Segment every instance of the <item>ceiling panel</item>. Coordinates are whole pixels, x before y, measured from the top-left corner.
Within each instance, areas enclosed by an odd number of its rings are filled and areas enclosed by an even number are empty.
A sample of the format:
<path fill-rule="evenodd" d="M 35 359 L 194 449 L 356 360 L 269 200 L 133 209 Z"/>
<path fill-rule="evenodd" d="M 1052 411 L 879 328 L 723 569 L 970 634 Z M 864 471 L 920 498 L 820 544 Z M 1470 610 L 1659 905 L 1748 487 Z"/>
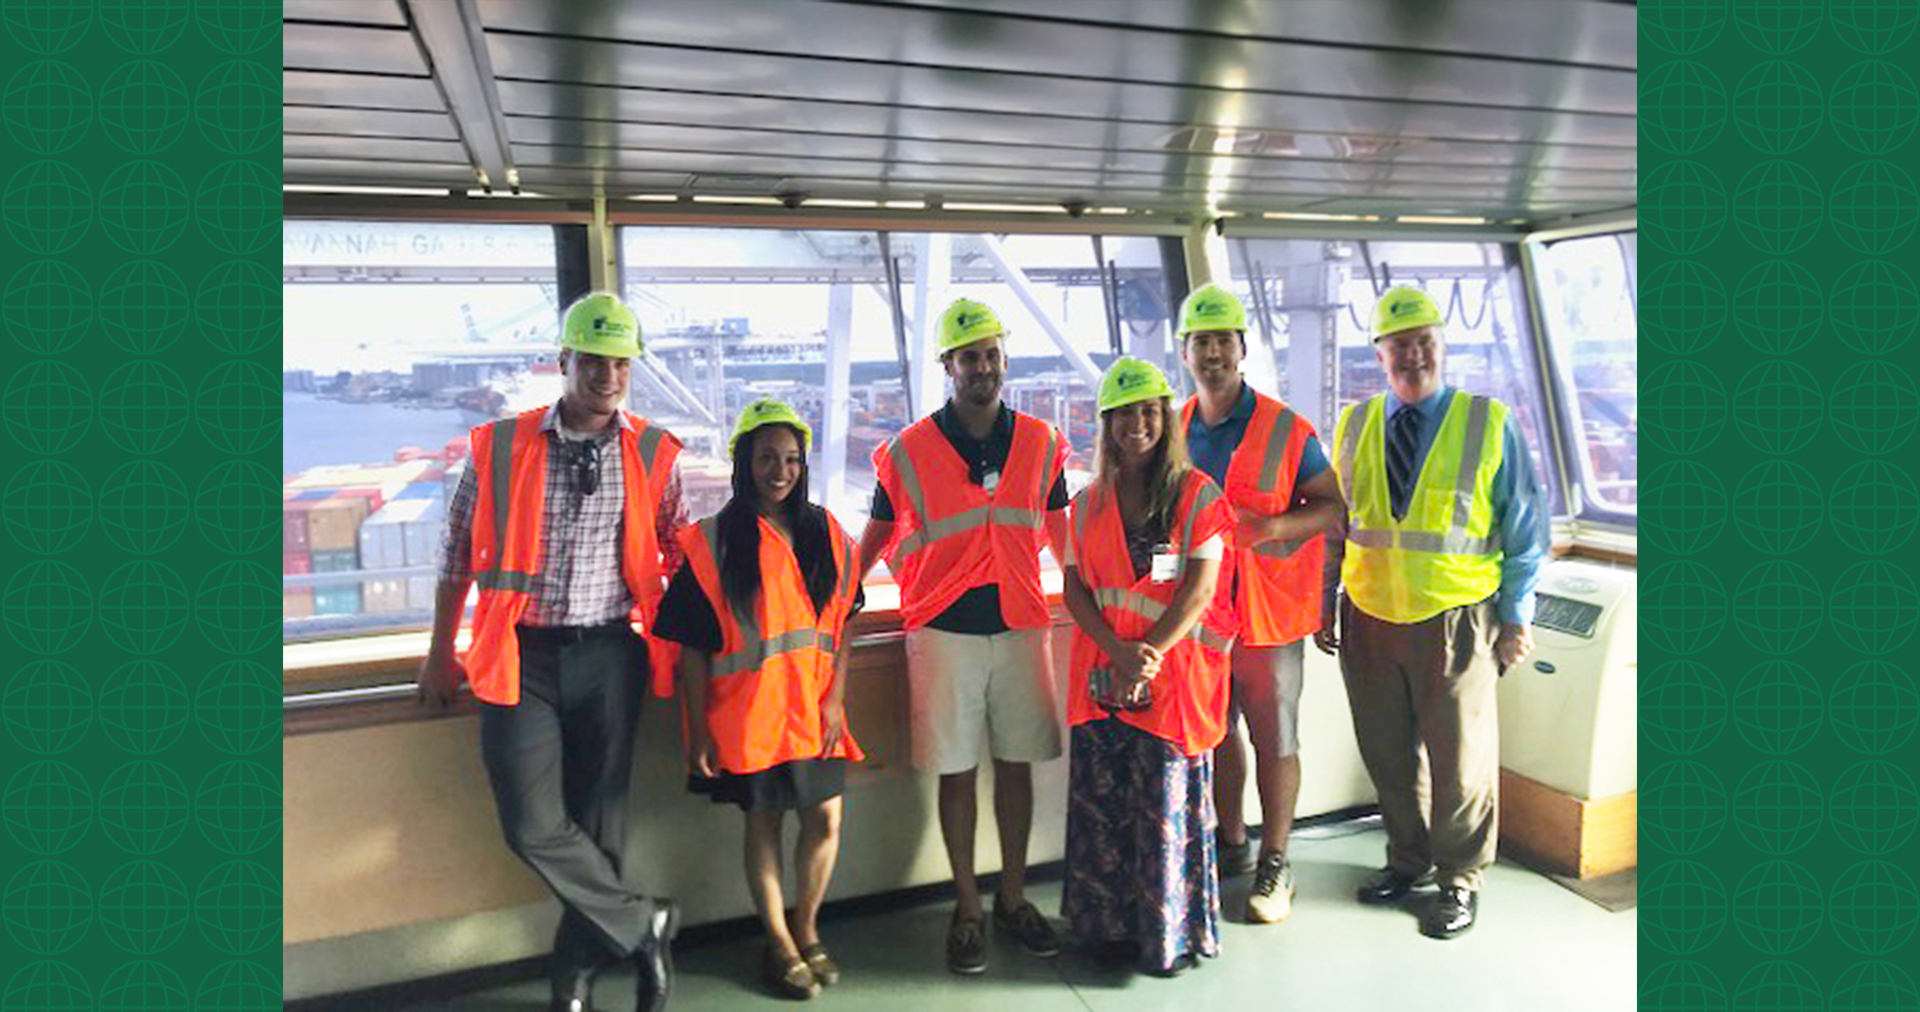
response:
<path fill-rule="evenodd" d="M 439 162 L 467 168 L 466 148 L 457 141 L 411 139 L 407 138 L 294 134 L 283 135 L 283 156 L 288 157 L 331 159 L 358 158 L 381 161 Z"/>
<path fill-rule="evenodd" d="M 1541 220 L 1573 211 L 1631 207 L 1637 178 L 1634 10 L 1624 3 L 1463 0 L 1209 3 L 1175 0 L 702 0 L 698 3 L 474 0 L 484 28 L 474 55 L 460 32 L 417 35 L 406 5 L 448 0 L 285 0 L 284 164 L 290 182 L 472 186 L 476 152 L 497 184 L 505 166 L 489 138 L 504 124 L 505 153 L 527 190 L 567 194 L 803 192 L 816 197 L 1054 203 L 1072 200 L 1179 211 L 1469 214 Z M 493 77 L 432 80 L 428 53 L 439 67 L 491 67 Z"/>
<path fill-rule="evenodd" d="M 700 148 L 723 153 L 800 152 L 822 157 L 895 157 L 907 160 L 1041 161 L 1062 166 L 1099 166 L 1159 171 L 1172 160 L 1212 164 L 1215 158 L 1206 147 L 1196 151 L 1177 144 L 1161 128 L 1132 127 L 1132 136 L 1114 135 L 1112 145 L 1051 143 L 1043 138 L 1015 142 L 975 140 L 972 132 L 948 132 L 964 140 L 924 140 L 914 137 L 876 137 L 813 133 L 797 128 L 741 128 L 736 126 L 677 123 L 637 123 L 510 117 L 509 130 L 516 144 L 606 149 L 631 148 Z M 1276 149 L 1222 157 L 1252 173 L 1296 165 L 1325 165 L 1359 173 L 1400 166 L 1445 170 L 1551 169 L 1631 182 L 1634 172 L 1631 149 L 1604 149 L 1605 158 L 1583 159 L 1580 151 L 1536 145 L 1460 144 L 1408 141 L 1364 157 L 1354 157 L 1356 138 L 1294 136 L 1274 140 Z"/>
<path fill-rule="evenodd" d="M 1280 38 L 1327 45 L 1462 54 L 1490 59 L 1556 61 L 1633 70 L 1636 66 L 1636 8 L 1631 2 L 1586 2 L 1526 0 L 1419 0 L 1417 9 L 1393 0 L 1341 0 L 1337 2 L 1267 2 L 1197 5 L 1189 0 L 1117 0 L 1091 10 L 1085 0 L 915 0 L 920 8 L 952 8 L 975 16 L 990 15 L 1012 22 L 1035 18 L 1119 25 L 1134 29 Z M 1499 39 L 1498 52 L 1489 53 L 1488 39 Z"/>
<path fill-rule="evenodd" d="M 1014 20 L 985 14 L 793 0 L 703 0 L 699 3 L 618 4 L 553 3 L 549 0 L 481 0 L 481 19 L 487 29 L 568 36 L 572 40 L 611 40 L 724 54 L 781 53 L 815 61 L 907 65 L 956 72 L 1194 84 L 1287 94 L 1563 108 L 1631 114 L 1635 107 L 1635 75 L 1630 70 L 1514 61 L 1431 51 L 1414 57 L 1401 52 L 1213 34 L 1179 34 L 1092 21 Z M 1543 33 L 1562 17 L 1532 18 Z"/>
<path fill-rule="evenodd" d="M 1182 185 L 1205 192 L 1218 178 L 1229 184 L 1279 184 L 1291 181 L 1354 182 L 1385 179 L 1436 184 L 1461 183 L 1508 186 L 1549 185 L 1571 189 L 1629 192 L 1636 186 L 1632 173 L 1547 170 L 1524 166 L 1475 168 L 1317 162 L 1286 159 L 1237 159 L 1216 175 L 1215 159 L 1178 155 L 1138 155 L 1125 158 L 1104 158 L 1095 153 L 1073 158 L 1021 160 L 991 146 L 975 146 L 969 151 L 957 145 L 905 144 L 877 153 L 826 152 L 795 143 L 779 146 L 754 143 L 728 146 L 729 135 L 719 131 L 712 147 L 675 147 L 657 134 L 655 144 L 617 148 L 515 144 L 516 163 L 610 167 L 631 163 L 642 155 L 671 155 L 682 160 L 700 159 L 731 165 L 735 159 L 781 157 L 814 164 L 812 171 L 840 174 L 861 170 L 877 177 L 893 166 L 938 166 L 950 175 L 961 172 L 1031 180 L 1034 184 L 1056 187 L 1094 178 L 1115 179 L 1130 177 L 1143 184 Z"/>
<path fill-rule="evenodd" d="M 283 0 L 283 18 L 287 21 L 323 21 L 396 27 L 404 28 L 406 23 L 404 15 L 397 0 Z"/>
<path fill-rule="evenodd" d="M 294 69 L 344 71 L 406 75 L 424 77 L 430 73 L 411 32 L 403 28 L 361 27 L 288 22 L 283 29 L 283 66 Z"/>
<path fill-rule="evenodd" d="M 380 109 L 444 111 L 444 104 L 435 83 L 429 78 L 398 78 L 389 76 L 333 72 L 286 71 L 283 75 L 283 101 L 288 105 L 322 105 Z"/>
<path fill-rule="evenodd" d="M 379 136 L 441 140 L 459 140 L 459 134 L 451 118 L 443 113 L 290 106 L 283 110 L 283 131 L 287 133 L 325 134 L 343 136 Z"/>
<path fill-rule="evenodd" d="M 444 164 L 385 161 L 375 162 L 356 157 L 331 159 L 289 157 L 284 159 L 283 171 L 285 182 L 292 184 L 375 185 L 425 185 L 461 188 L 474 186 L 473 172 L 465 164 L 449 165 Z"/>
<path fill-rule="evenodd" d="M 500 84 L 501 103 L 509 116 L 580 118 L 659 123 L 681 123 L 931 139 L 961 138 L 989 143 L 1164 147 L 1183 136 L 1194 137 L 1186 119 L 1146 119 L 1130 108 L 1127 117 L 1071 115 L 1040 102 L 1038 111 L 1001 108 L 959 109 L 744 94 L 698 93 L 670 89 L 628 88 L 507 80 Z M 1517 144 L 1554 143 L 1572 147 L 1615 148 L 1616 164 L 1632 165 L 1636 126 L 1631 119 L 1450 107 L 1425 108 L 1415 117 L 1404 107 L 1373 103 L 1358 107 L 1326 100 L 1273 103 L 1254 109 L 1236 132 L 1256 144 L 1262 135 L 1317 135 L 1362 142 L 1380 139 Z M 1561 133 L 1584 131 L 1589 138 L 1534 137 L 1538 133 L 1554 134 L 1557 122 Z M 1361 143 L 1368 151 L 1380 145 Z"/>
<path fill-rule="evenodd" d="M 749 55 L 716 60 L 706 53 L 604 43 L 489 36 L 496 74 L 506 78 L 552 81 L 585 80 L 645 88 L 756 95 L 793 100 L 871 101 L 884 95 L 891 104 L 919 108 L 997 111 L 1011 116 L 1059 114 L 1098 119 L 1117 117 L 1173 123 L 1354 134 L 1398 134 L 1620 145 L 1633 145 L 1637 126 L 1633 116 L 1576 112 L 1317 98 L 1283 99 L 1241 95 L 1237 104 L 1216 92 L 1190 87 L 1108 81 L 1038 80 L 1010 75 L 863 64 L 840 64 L 795 58 Z"/>
<path fill-rule="evenodd" d="M 1089 197 L 1107 189 L 1159 190 L 1185 196 L 1205 195 L 1210 186 L 1206 176 L 1155 177 L 1145 174 L 1058 171 L 1036 166 L 958 167 L 894 163 L 879 177 L 894 185 L 916 187 L 921 193 L 943 195 L 975 185 L 990 185 L 1002 190 L 1025 189 L 1036 200 L 1047 202 Z M 1595 187 L 1452 180 L 1404 181 L 1391 175 L 1367 180 L 1238 180 L 1224 192 L 1238 199 L 1287 193 L 1327 196 L 1354 194 L 1417 196 L 1421 193 L 1479 196 L 1490 200 L 1522 193 L 1594 200 L 1632 195 L 1632 187 Z M 726 172 L 760 177 L 770 184 L 783 183 L 805 191 L 809 181 L 855 182 L 877 178 L 872 166 L 858 163 L 829 165 L 800 158 L 734 156 L 724 162 Z M 699 154 L 628 150 L 616 165 L 590 166 L 575 162 L 519 161 L 523 178 L 542 170 L 575 170 L 605 173 L 610 180 L 625 172 L 698 174 L 714 163 Z"/>
<path fill-rule="evenodd" d="M 1355 191 L 1302 186 L 1228 196 L 1220 206 L 1253 216 L 1262 211 L 1324 210 L 1336 202 L 1341 213 L 1424 214 L 1468 214 L 1496 218 L 1511 217 L 1515 199 L 1528 199 L 1556 214 L 1630 206 L 1633 200 L 1600 195 L 1567 198 L 1552 194 L 1531 196 L 1480 189 L 1376 186 L 1357 196 Z M 967 202 L 1049 203 L 1046 193 L 1028 184 L 996 182 L 977 178 L 949 182 L 850 175 L 846 176 L 786 177 L 815 197 L 860 197 L 885 200 L 921 200 L 935 195 L 948 204 Z M 590 169 L 562 166 L 521 166 L 526 187 L 539 192 L 562 192 L 599 183 L 629 193 L 672 193 L 680 190 L 692 174 L 665 163 L 647 168 Z M 1158 187 L 1117 183 L 1075 192 L 1075 196 L 1097 206 L 1116 205 L 1167 211 L 1191 210 L 1193 194 Z"/>

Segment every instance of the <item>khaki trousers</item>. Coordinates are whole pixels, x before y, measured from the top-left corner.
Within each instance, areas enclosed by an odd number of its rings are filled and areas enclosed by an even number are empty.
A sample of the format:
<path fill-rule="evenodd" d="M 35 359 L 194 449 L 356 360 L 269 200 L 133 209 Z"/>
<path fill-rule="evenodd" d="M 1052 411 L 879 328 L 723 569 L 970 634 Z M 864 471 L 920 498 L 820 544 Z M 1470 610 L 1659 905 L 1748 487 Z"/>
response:
<path fill-rule="evenodd" d="M 1493 599 L 1448 610 L 1423 622 L 1403 626 L 1369 616 L 1342 597 L 1340 660 L 1360 752 L 1378 794 L 1388 840 L 1388 867 L 1414 877 L 1434 868 L 1439 886 L 1481 889 L 1484 870 L 1496 857 L 1499 770 L 1496 686 L 1499 675 L 1493 649 L 1500 628 Z"/>

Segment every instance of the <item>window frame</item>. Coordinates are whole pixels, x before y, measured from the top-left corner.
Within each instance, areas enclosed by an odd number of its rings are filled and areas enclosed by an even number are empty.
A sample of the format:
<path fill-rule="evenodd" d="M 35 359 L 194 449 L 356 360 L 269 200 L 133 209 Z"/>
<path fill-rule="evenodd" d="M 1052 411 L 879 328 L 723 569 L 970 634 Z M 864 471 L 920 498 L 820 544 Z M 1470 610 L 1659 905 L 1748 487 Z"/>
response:
<path fill-rule="evenodd" d="M 1572 379 L 1572 361 L 1558 353 L 1547 320 L 1540 259 L 1551 246 L 1563 242 L 1610 237 L 1621 256 L 1629 283 L 1627 295 L 1637 312 L 1638 298 L 1635 259 L 1618 238 L 1637 231 L 1637 222 L 1628 221 L 1528 236 L 1520 248 L 1544 391 L 1551 401 L 1549 412 L 1555 439 L 1557 466 L 1568 494 L 1568 506 L 1577 541 L 1583 528 L 1591 528 L 1604 535 L 1637 535 L 1637 511 L 1608 504 L 1595 490 L 1596 479 L 1579 424 L 1578 391 Z"/>

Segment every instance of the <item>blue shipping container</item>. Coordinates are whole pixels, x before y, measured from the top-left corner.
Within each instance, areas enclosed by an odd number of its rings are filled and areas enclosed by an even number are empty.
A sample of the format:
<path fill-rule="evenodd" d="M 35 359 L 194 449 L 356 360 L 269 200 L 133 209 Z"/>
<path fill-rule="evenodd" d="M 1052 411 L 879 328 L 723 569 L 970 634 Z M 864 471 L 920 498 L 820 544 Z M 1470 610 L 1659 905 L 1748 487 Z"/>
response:
<path fill-rule="evenodd" d="M 313 593 L 313 611 L 316 616 L 327 615 L 355 615 L 361 613 L 361 588 L 357 585 L 346 587 L 316 588 Z"/>

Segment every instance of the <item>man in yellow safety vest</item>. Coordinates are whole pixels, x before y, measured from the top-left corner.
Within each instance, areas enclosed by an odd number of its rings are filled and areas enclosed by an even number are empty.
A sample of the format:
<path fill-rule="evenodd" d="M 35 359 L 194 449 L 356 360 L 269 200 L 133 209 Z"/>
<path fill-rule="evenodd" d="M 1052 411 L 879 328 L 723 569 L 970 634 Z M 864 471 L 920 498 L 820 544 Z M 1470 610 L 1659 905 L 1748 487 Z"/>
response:
<path fill-rule="evenodd" d="M 1452 939 L 1474 924 L 1485 868 L 1494 861 L 1497 846 L 1498 726 L 1495 689 L 1497 677 L 1530 653 L 1534 586 L 1547 549 L 1547 509 L 1515 417 L 1500 401 L 1447 388 L 1442 382 L 1444 316 L 1432 298 L 1419 289 L 1395 286 L 1379 297 L 1373 320 L 1374 349 L 1391 390 L 1343 410 L 1335 430 L 1336 468 L 1349 513 L 1344 542 L 1329 543 L 1326 584 L 1330 596 L 1344 584 L 1336 622 L 1315 635 L 1321 649 L 1339 654 L 1360 752 L 1377 791 L 1388 838 L 1386 867 L 1356 892 L 1361 903 L 1388 905 L 1404 898 L 1431 873 L 1441 892 L 1420 920 L 1424 935 Z M 1422 805 L 1422 750 L 1430 777 L 1430 806 Z"/>

